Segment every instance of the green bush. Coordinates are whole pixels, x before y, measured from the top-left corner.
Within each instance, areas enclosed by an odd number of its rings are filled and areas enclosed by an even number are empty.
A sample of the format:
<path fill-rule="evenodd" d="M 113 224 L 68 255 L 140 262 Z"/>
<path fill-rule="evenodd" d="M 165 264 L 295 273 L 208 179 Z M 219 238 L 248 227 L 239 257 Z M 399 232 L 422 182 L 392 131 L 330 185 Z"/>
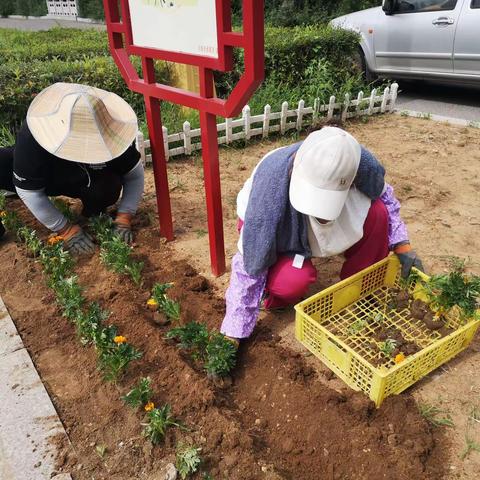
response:
<path fill-rule="evenodd" d="M 72 35 L 72 29 L 62 28 L 56 28 L 46 31 L 22 31 L 11 29 L 0 29 L 0 62 L 3 63 L 12 60 L 17 60 L 25 62 L 37 59 L 43 61 L 52 59 L 63 60 L 80 60 L 86 57 L 103 56 L 109 56 L 108 41 L 106 33 L 94 29 L 78 30 Z"/>
<path fill-rule="evenodd" d="M 0 16 L 16 15 L 31 16 L 43 16 L 47 14 L 47 4 L 45 0 L 0 0 Z"/>
<path fill-rule="evenodd" d="M 11 61 L 0 65 L 0 84 L 2 88 L 0 92 L 0 124 L 16 127 L 24 120 L 28 107 L 35 95 L 48 86 L 56 82 L 69 82 L 86 84 L 114 92 L 123 97 L 134 109 L 140 115 L 143 111 L 143 96 L 130 91 L 127 87 L 112 58 L 108 57 L 95 57 L 82 60 L 72 61 L 51 60 L 46 62 L 35 60 L 28 62 Z M 161 81 L 168 81 L 168 73 L 165 68 L 162 79 L 160 75 Z"/>
<path fill-rule="evenodd" d="M 104 9 L 102 0 L 77 0 L 78 9 L 80 17 L 100 20 L 104 20 Z"/>

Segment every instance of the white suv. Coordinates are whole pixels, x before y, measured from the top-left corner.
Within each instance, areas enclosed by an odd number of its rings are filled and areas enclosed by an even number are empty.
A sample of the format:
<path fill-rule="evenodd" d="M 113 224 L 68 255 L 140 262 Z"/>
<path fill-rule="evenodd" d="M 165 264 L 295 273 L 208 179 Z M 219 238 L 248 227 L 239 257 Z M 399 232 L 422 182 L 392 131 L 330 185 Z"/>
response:
<path fill-rule="evenodd" d="M 383 0 L 383 6 L 349 14 L 335 19 L 330 23 L 334 26 L 358 32 L 361 36 L 361 62 L 368 80 L 373 80 L 376 76 L 402 78 L 419 78 L 438 79 L 470 83 L 480 85 L 480 0 Z"/>

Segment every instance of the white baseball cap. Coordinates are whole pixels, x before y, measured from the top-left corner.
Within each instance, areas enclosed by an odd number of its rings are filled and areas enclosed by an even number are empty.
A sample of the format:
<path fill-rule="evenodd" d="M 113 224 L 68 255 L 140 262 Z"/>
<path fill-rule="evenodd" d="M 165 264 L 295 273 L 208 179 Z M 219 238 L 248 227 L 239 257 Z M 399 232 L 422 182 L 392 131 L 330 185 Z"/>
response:
<path fill-rule="evenodd" d="M 340 128 L 332 127 L 325 127 L 320 130 L 312 133 L 307 137 L 297 152 L 291 177 L 289 195 L 292 206 L 298 211 L 304 214 L 329 221 L 337 219 L 343 208 L 360 163 L 361 147 L 355 138 Z"/>
<path fill-rule="evenodd" d="M 312 133 L 307 137 L 299 149 L 295 158 L 290 185 L 290 202 L 297 211 L 310 216 L 327 220 L 334 220 L 339 217 L 360 164 L 361 149 L 360 145 L 351 135 L 340 128 L 332 127 L 325 127 L 320 130 Z"/>

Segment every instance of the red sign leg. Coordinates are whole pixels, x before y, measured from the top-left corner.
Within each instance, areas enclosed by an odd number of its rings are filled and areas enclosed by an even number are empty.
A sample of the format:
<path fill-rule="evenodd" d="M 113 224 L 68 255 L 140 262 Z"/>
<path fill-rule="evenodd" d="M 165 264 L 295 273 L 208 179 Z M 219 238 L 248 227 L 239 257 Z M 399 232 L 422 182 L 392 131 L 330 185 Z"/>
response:
<path fill-rule="evenodd" d="M 150 140 L 157 202 L 160 227 L 160 234 L 169 241 L 174 239 L 172 216 L 168 182 L 168 178 L 161 118 L 160 103 L 159 99 L 145 95 L 146 114 Z"/>
<path fill-rule="evenodd" d="M 211 265 L 212 271 L 215 276 L 221 276 L 225 271 L 225 262 L 224 239 L 220 176 L 219 167 L 219 156 L 217 138 L 217 133 L 216 116 L 204 112 L 200 112 L 200 120 L 202 136 L 202 146 L 204 170 L 204 179 L 206 195 L 208 226 L 210 249 Z"/>

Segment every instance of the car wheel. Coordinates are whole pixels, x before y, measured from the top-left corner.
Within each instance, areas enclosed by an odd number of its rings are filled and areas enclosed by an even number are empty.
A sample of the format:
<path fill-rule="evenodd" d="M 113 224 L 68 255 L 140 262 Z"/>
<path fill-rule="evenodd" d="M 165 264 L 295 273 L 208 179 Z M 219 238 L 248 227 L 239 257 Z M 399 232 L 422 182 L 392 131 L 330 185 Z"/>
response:
<path fill-rule="evenodd" d="M 373 83 L 378 77 L 370 70 L 366 61 L 365 55 L 362 49 L 360 47 L 356 54 L 354 57 L 354 63 L 359 72 L 361 72 L 364 79 L 367 83 Z"/>

